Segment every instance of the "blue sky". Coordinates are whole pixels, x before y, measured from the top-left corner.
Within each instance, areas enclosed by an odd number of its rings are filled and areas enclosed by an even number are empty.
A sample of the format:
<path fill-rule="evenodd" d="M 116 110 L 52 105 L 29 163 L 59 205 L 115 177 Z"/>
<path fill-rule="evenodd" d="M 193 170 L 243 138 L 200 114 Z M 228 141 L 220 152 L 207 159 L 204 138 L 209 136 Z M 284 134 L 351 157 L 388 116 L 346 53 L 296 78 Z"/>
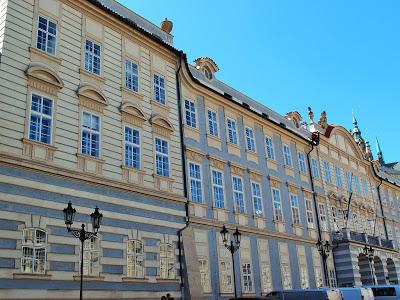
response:
<path fill-rule="evenodd" d="M 188 54 L 189 62 L 199 57 L 208 56 L 215 60 L 220 69 L 215 77 L 281 114 L 297 109 L 306 119 L 307 107 L 311 106 L 317 118 L 322 110 L 326 110 L 329 123 L 341 124 L 348 129 L 352 127 L 352 110 L 354 110 L 364 137 L 369 140 L 375 154 L 375 137 L 378 137 L 387 162 L 400 160 L 396 150 L 400 148 L 397 120 L 400 103 L 400 1 L 338 0 L 250 0 L 246 1 L 232 0 L 175 0 L 171 1 L 159 0 L 136 1 L 128 0 L 118 1 L 157 25 L 166 17 L 174 22 L 174 46 Z"/>

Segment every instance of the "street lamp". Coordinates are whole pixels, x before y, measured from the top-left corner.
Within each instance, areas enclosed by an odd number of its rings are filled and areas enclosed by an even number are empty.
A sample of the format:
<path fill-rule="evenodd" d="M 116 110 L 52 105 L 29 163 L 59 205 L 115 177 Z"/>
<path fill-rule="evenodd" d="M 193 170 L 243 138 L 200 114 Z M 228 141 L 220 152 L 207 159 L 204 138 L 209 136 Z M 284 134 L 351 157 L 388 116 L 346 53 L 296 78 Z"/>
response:
<path fill-rule="evenodd" d="M 234 282 L 234 286 L 235 298 L 237 298 L 236 282 L 235 271 L 235 267 L 234 254 L 240 247 L 241 238 L 241 234 L 238 229 L 237 227 L 234 233 L 233 232 L 234 242 L 231 238 L 230 243 L 228 243 L 228 238 L 229 232 L 225 226 L 225 224 L 220 232 L 225 248 L 229 250 L 231 254 L 232 258 L 232 270 Z"/>
<path fill-rule="evenodd" d="M 377 284 L 376 283 L 375 280 L 375 276 L 372 264 L 372 262 L 374 258 L 374 250 L 371 245 L 368 249 L 368 247 L 366 244 L 364 248 L 363 247 L 363 252 L 365 256 L 367 256 L 369 262 L 369 266 L 372 279 L 373 285 Z"/>
<path fill-rule="evenodd" d="M 94 212 L 90 215 L 91 219 L 93 232 L 86 231 L 84 223 L 81 225 L 81 229 L 71 229 L 76 211 L 72 206 L 72 202 L 69 202 L 67 208 L 63 209 L 65 224 L 69 233 L 70 231 L 74 237 L 78 238 L 81 242 L 81 254 L 80 277 L 80 300 L 82 300 L 83 276 L 83 256 L 84 242 L 89 239 L 97 235 L 101 222 L 103 215 L 99 211 L 97 205 Z"/>
<path fill-rule="evenodd" d="M 327 241 L 324 243 L 320 240 L 319 239 L 316 245 L 319 252 L 321 256 L 322 257 L 324 270 L 325 280 L 326 285 L 328 286 L 329 283 L 327 265 L 327 258 L 329 257 L 331 249 L 331 246 L 329 242 Z"/>

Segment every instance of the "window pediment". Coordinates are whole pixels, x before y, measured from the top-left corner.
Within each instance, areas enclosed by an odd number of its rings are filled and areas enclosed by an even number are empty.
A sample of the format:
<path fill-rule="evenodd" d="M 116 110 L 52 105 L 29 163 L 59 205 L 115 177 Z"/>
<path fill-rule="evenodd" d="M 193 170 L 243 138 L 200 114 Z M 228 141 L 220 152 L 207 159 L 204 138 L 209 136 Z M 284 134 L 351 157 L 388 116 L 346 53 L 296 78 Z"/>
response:
<path fill-rule="evenodd" d="M 108 105 L 108 102 L 106 98 L 102 92 L 95 87 L 90 85 L 85 85 L 80 87 L 76 93 L 78 95 L 79 99 L 79 103 L 80 105 L 92 110 L 102 113 L 104 108 L 104 107 Z"/>
<path fill-rule="evenodd" d="M 147 118 L 146 114 L 140 109 L 140 107 L 135 104 L 131 103 L 123 103 L 120 109 L 122 116 L 122 121 L 130 123 L 134 125 L 142 127 L 144 122 L 148 119 Z"/>
<path fill-rule="evenodd" d="M 154 132 L 164 136 L 170 136 L 171 133 L 175 130 L 174 127 L 170 121 L 164 117 L 158 114 L 155 115 L 154 114 L 150 120 L 151 125 L 152 124 Z"/>
<path fill-rule="evenodd" d="M 29 85 L 35 88 L 54 95 L 62 88 L 64 87 L 63 81 L 56 72 L 47 66 L 39 63 L 34 63 L 36 64 L 31 64 L 25 73 L 28 78 L 28 85 Z"/>

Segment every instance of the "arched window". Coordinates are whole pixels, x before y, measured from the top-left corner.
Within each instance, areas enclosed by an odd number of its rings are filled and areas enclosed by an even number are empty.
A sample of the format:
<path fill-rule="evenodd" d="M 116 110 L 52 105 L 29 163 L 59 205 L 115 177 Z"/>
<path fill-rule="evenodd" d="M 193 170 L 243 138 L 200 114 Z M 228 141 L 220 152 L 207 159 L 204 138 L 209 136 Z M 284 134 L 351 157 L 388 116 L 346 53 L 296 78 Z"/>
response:
<path fill-rule="evenodd" d="M 137 278 L 143 278 L 144 276 L 144 256 L 143 258 L 144 253 L 144 249 L 142 241 L 138 240 L 129 240 L 127 243 L 127 275 L 128 277 Z"/>
<path fill-rule="evenodd" d="M 211 80 L 213 76 L 211 70 L 206 66 L 204 66 L 204 73 L 205 77 L 209 80 Z"/>
<path fill-rule="evenodd" d="M 43 274 L 46 270 L 46 260 L 47 238 L 47 234 L 44 230 L 33 228 L 23 229 L 22 251 L 21 264 L 21 271 L 28 273 L 39 273 Z"/>

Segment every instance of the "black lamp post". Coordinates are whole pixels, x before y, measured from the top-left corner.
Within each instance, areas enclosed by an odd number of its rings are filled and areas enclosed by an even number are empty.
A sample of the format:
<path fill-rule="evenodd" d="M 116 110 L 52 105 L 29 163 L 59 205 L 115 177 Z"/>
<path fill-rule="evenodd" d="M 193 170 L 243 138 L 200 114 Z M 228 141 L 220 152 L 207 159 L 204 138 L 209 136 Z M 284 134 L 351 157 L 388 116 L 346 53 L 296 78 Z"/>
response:
<path fill-rule="evenodd" d="M 235 242 L 231 239 L 229 244 L 228 241 L 228 236 L 229 232 L 225 226 L 225 224 L 220 232 L 225 248 L 229 250 L 231 254 L 232 258 L 232 271 L 234 282 L 234 288 L 235 298 L 237 298 L 236 282 L 235 269 L 234 253 L 240 248 L 241 236 L 241 234 L 237 227 L 233 235 Z"/>
<path fill-rule="evenodd" d="M 91 239 L 92 237 L 97 236 L 98 231 L 100 226 L 103 215 L 99 211 L 97 206 L 94 212 L 90 215 L 92 224 L 93 232 L 86 231 L 84 223 L 81 225 L 81 229 L 71 229 L 76 211 L 72 206 L 72 202 L 69 202 L 67 207 L 63 210 L 65 223 L 67 228 L 68 232 L 71 232 L 74 237 L 78 238 L 81 242 L 81 254 L 80 277 L 80 300 L 82 300 L 83 276 L 83 254 L 84 244 L 85 240 Z"/>
<path fill-rule="evenodd" d="M 369 262 L 369 266 L 372 279 L 373 286 L 374 285 L 376 284 L 374 271 L 372 266 L 372 262 L 374 259 L 374 250 L 371 245 L 369 248 L 366 244 L 364 248 L 363 247 L 363 252 L 365 256 L 367 256 Z"/>
<path fill-rule="evenodd" d="M 329 283 L 328 272 L 327 263 L 327 258 L 329 257 L 331 249 L 331 246 L 329 242 L 327 241 L 324 243 L 320 240 L 319 239 L 316 245 L 319 252 L 322 258 L 323 262 L 324 272 L 325 282 L 328 287 Z"/>

